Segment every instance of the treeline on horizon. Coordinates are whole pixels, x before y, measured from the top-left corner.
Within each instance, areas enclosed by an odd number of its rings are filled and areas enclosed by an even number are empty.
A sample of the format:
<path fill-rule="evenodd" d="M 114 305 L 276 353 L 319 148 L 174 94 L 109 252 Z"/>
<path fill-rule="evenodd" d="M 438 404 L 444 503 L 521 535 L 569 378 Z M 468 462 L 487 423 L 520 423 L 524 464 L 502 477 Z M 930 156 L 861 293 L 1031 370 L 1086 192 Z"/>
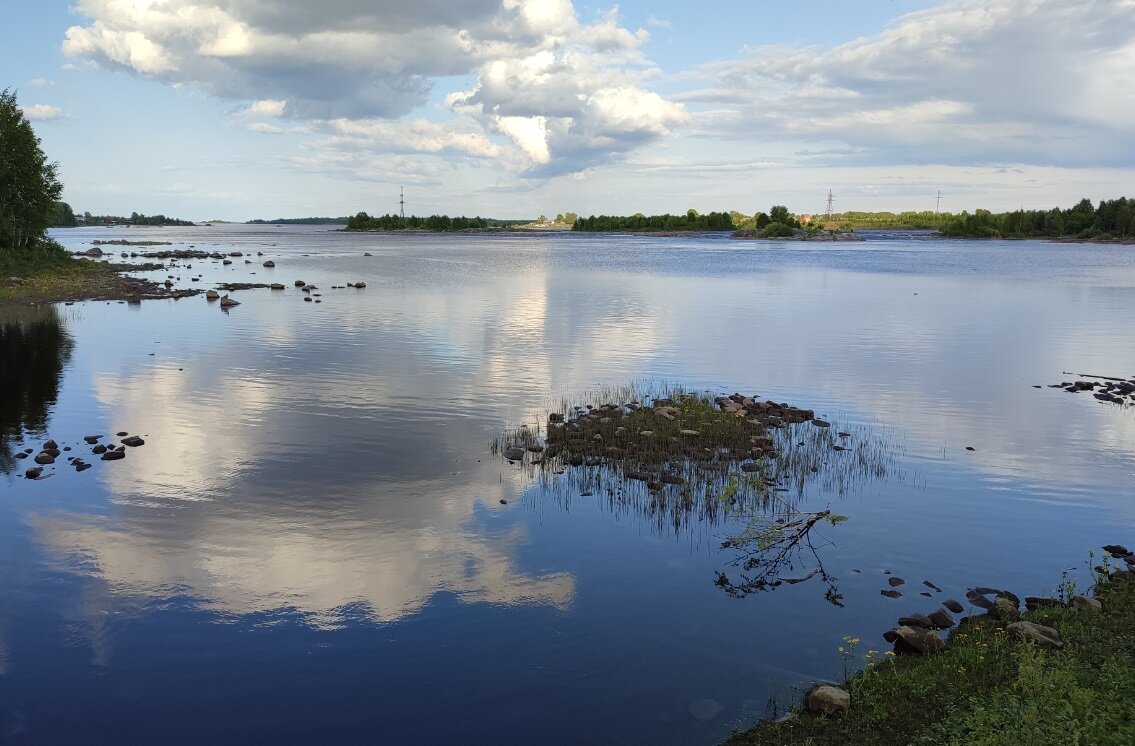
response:
<path fill-rule="evenodd" d="M 980 209 L 971 214 L 964 211 L 945 220 L 939 229 L 942 236 L 976 238 L 1020 238 L 1039 237 L 1088 239 L 1095 240 L 1126 239 L 1135 237 L 1135 199 L 1121 198 L 1110 200 L 1101 200 L 1098 207 L 1085 198 L 1069 209 L 1053 208 L 1049 210 L 1020 210 L 996 214 Z"/>
<path fill-rule="evenodd" d="M 346 219 L 346 231 L 382 231 L 415 230 L 443 232 L 506 227 L 530 222 L 525 220 L 502 220 L 490 218 L 440 215 L 433 215 L 426 217 L 393 215 L 371 216 L 364 211 Z"/>
<path fill-rule="evenodd" d="M 65 202 L 56 201 L 53 205 L 52 227 L 76 227 L 80 225 L 106 225 L 111 223 L 156 226 L 194 226 L 193 222 L 169 217 L 161 214 L 148 216 L 134 211 L 130 216 L 104 215 L 93 215 L 89 212 L 84 212 L 81 218 L 75 215 L 70 205 Z"/>
<path fill-rule="evenodd" d="M 346 224 L 350 219 L 345 216 L 343 217 L 316 217 L 294 218 L 279 218 L 274 220 L 256 219 L 246 221 L 246 224 L 292 224 L 313 225 Z"/>
<path fill-rule="evenodd" d="M 681 215 L 666 214 L 647 216 L 641 213 L 629 216 L 615 216 L 603 215 L 577 219 L 572 225 L 572 231 L 589 232 L 609 232 L 632 231 L 636 232 L 679 231 L 726 231 L 736 229 L 733 220 L 729 212 L 712 212 L 701 214 L 692 209 Z"/>

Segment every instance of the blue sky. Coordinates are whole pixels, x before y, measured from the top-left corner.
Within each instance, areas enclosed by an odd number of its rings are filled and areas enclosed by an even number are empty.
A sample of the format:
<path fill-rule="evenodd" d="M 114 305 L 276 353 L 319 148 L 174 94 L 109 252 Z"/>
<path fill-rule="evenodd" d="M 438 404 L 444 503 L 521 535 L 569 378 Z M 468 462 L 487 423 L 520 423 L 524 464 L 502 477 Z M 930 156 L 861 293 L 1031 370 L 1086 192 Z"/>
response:
<path fill-rule="evenodd" d="M 821 211 L 830 188 L 839 210 L 932 209 L 940 188 L 943 209 L 1043 207 L 1135 193 L 1135 0 L 999 0 L 823 2 L 624 2 L 617 5 L 567 0 L 334 0 L 80 0 L 18 4 L 0 31 L 2 86 L 15 89 L 50 158 L 59 162 L 67 200 L 77 211 L 162 213 L 199 220 L 395 211 L 400 185 L 412 212 L 524 217 L 570 211 L 583 214 L 732 209 L 750 213 L 781 202 L 797 213 Z"/>

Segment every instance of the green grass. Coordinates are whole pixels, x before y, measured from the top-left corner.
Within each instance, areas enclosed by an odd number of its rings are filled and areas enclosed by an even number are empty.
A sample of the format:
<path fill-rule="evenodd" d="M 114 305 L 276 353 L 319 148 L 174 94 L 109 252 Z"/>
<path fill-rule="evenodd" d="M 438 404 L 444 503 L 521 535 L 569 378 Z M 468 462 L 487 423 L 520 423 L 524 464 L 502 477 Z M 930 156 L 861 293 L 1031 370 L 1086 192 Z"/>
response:
<path fill-rule="evenodd" d="M 953 632 L 948 650 L 931 657 L 897 656 L 859 650 L 858 640 L 849 641 L 843 652 L 854 665 L 865 659 L 867 664 L 846 683 L 852 699 L 851 710 L 840 719 L 802 713 L 783 723 L 766 723 L 732 737 L 727 744 L 848 744 L 977 745 L 993 746 L 1093 744 L 1135 744 L 1135 579 L 1128 572 L 1099 577 L 1094 591 L 1103 604 L 1102 614 L 1058 605 L 1026 614 L 1028 620 L 1058 629 L 1065 644 L 1060 650 L 1044 650 L 1006 634 L 1005 623 L 983 615 Z"/>
<path fill-rule="evenodd" d="M 16 303 L 64 301 L 92 297 L 116 297 L 125 295 L 120 266 L 73 257 L 55 242 L 48 242 L 43 247 L 28 251 L 0 250 L 0 302 Z M 9 278 L 20 278 L 18 283 Z"/>

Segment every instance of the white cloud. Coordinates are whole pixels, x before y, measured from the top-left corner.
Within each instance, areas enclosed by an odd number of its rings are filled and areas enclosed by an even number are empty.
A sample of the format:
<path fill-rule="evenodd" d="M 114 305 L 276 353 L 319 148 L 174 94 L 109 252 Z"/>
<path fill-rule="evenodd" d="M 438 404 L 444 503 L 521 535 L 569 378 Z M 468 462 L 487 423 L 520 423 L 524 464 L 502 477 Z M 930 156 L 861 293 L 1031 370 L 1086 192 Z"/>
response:
<path fill-rule="evenodd" d="M 571 0 L 426 0 L 409 4 L 392 0 L 328 0 L 317 5 L 297 0 L 166 0 L 156 3 L 127 0 L 79 0 L 77 8 L 90 22 L 68 29 L 63 48 L 67 55 L 175 85 L 191 84 L 215 97 L 248 103 L 240 117 L 280 117 L 327 123 L 342 138 L 336 146 L 376 147 L 364 130 L 392 137 L 395 147 L 429 153 L 452 152 L 489 159 L 494 165 L 546 176 L 570 172 L 622 158 L 626 153 L 663 137 L 688 118 L 683 108 L 644 87 L 653 71 L 640 51 L 650 34 L 622 27 L 614 10 L 589 23 L 580 23 Z M 470 90 L 450 92 L 445 98 L 456 117 L 449 132 L 431 132 L 416 120 L 396 131 L 381 131 L 376 121 L 401 118 L 424 106 L 438 80 L 475 78 Z M 505 147 L 515 155 L 501 158 Z"/>
<path fill-rule="evenodd" d="M 750 50 L 741 57 L 710 65 L 687 77 L 708 84 L 677 98 L 692 105 L 711 104 L 715 110 L 696 114 L 696 129 L 706 136 L 769 140 L 832 137 L 847 145 L 868 147 L 873 160 L 967 163 L 995 161 L 1061 165 L 1110 165 L 1133 162 L 1129 125 L 1135 108 L 1135 3 L 1130 0 L 1095 0 L 1075 4 L 1054 0 L 959 0 L 937 8 L 903 16 L 875 36 L 861 38 L 832 49 L 769 47 Z"/>
<path fill-rule="evenodd" d="M 29 85 L 35 87 L 48 87 L 54 85 L 53 81 L 43 78 L 36 78 L 28 82 Z"/>
<path fill-rule="evenodd" d="M 34 104 L 36 105 L 22 106 L 21 109 L 27 118 L 32 121 L 41 121 L 54 120 L 63 117 L 64 113 L 62 109 L 51 105 L 41 104 Z"/>

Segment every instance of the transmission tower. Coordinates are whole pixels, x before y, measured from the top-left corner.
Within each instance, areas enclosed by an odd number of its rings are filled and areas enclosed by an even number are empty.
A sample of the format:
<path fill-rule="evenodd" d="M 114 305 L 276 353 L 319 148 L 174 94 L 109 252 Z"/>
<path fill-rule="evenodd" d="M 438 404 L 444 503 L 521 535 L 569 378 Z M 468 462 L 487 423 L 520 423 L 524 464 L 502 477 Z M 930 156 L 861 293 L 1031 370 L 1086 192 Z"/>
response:
<path fill-rule="evenodd" d="M 941 190 L 938 190 L 938 192 L 936 200 L 936 205 L 935 214 L 937 215 L 939 212 L 941 196 Z"/>
<path fill-rule="evenodd" d="M 404 187 L 400 187 L 400 214 L 401 218 L 405 219 L 405 212 L 404 208 L 405 204 L 404 193 Z"/>
<path fill-rule="evenodd" d="M 826 206 L 826 218 L 831 219 L 833 215 L 833 209 L 834 197 L 830 189 L 829 190 Z"/>

